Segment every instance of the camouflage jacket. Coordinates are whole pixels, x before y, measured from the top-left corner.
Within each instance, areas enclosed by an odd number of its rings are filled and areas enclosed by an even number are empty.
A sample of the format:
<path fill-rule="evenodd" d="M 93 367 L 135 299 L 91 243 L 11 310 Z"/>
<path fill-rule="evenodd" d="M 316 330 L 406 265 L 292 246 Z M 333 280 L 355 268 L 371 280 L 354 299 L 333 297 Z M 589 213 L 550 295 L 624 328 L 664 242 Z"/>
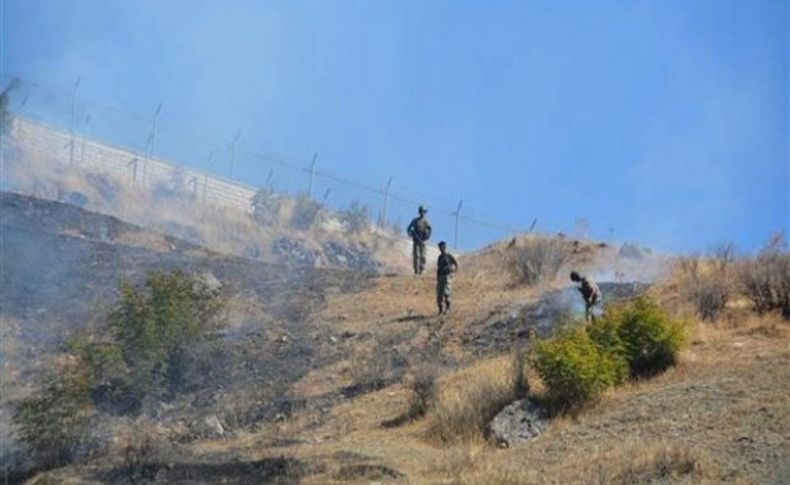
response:
<path fill-rule="evenodd" d="M 432 228 L 426 217 L 417 217 L 412 220 L 407 229 L 407 233 L 412 239 L 420 241 L 426 241 L 430 239 Z"/>
<path fill-rule="evenodd" d="M 437 263 L 437 278 L 443 278 L 449 276 L 458 270 L 458 264 L 455 258 L 451 254 L 447 253 L 445 254 L 440 254 Z"/>
<path fill-rule="evenodd" d="M 600 291 L 597 284 L 591 279 L 587 277 L 581 277 L 581 285 L 579 289 L 585 301 L 589 304 L 595 304 L 600 297 Z"/>

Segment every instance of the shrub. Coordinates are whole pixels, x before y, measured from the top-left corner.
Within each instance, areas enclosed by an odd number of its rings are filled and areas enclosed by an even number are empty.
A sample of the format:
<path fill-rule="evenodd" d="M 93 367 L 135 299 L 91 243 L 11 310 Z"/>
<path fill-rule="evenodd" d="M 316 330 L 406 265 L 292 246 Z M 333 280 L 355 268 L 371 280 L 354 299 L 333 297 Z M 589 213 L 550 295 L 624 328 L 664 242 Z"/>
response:
<path fill-rule="evenodd" d="M 129 369 L 132 387 L 143 394 L 156 389 L 160 384 L 167 383 L 172 373 L 179 371 L 174 366 L 183 348 L 198 340 L 213 321 L 221 306 L 218 296 L 197 284 L 184 273 L 178 270 L 171 273 L 155 272 L 149 275 L 142 290 L 137 288 L 127 281 L 121 282 L 121 298 L 111 316 L 110 325 L 125 362 Z"/>
<path fill-rule="evenodd" d="M 622 381 L 625 373 L 623 361 L 599 347 L 583 328 L 565 330 L 552 340 L 537 340 L 534 347 L 533 364 L 547 387 L 546 398 L 550 409 L 555 412 L 563 412 L 576 409 L 595 399 L 604 391 Z"/>
<path fill-rule="evenodd" d="M 305 194 L 299 194 L 295 200 L 291 216 L 291 225 L 296 228 L 302 230 L 306 230 L 312 227 L 316 220 L 322 208 L 322 206 Z"/>
<path fill-rule="evenodd" d="M 686 258 L 680 262 L 681 275 L 685 292 L 690 300 L 694 305 L 699 316 L 704 320 L 715 320 L 726 307 L 732 292 L 732 284 L 731 267 L 734 260 L 734 248 L 730 243 L 721 246 L 709 257 L 702 261 L 697 257 Z"/>
<path fill-rule="evenodd" d="M 434 402 L 436 396 L 437 388 L 436 382 L 437 376 L 437 371 L 435 367 L 425 365 L 414 370 L 407 383 L 412 392 L 412 398 L 409 415 L 416 417 L 422 416 Z"/>
<path fill-rule="evenodd" d="M 761 314 L 771 311 L 780 310 L 785 319 L 790 319 L 790 253 L 788 253 L 784 237 L 780 235 L 773 238 L 756 258 L 744 262 L 739 273 L 739 284 L 757 312 Z"/>
<path fill-rule="evenodd" d="M 408 409 L 403 413 L 396 417 L 383 422 L 381 426 L 388 427 L 394 427 L 399 426 L 425 415 L 429 408 L 434 405 L 437 393 L 437 368 L 433 365 L 424 364 L 414 367 L 406 377 L 404 381 L 405 385 L 411 392 Z"/>
<path fill-rule="evenodd" d="M 348 229 L 350 233 L 358 233 L 369 228 L 369 207 L 360 203 L 359 201 L 354 200 L 345 211 L 341 212 L 341 219 Z"/>
<path fill-rule="evenodd" d="M 607 308 L 602 321 L 590 330 L 592 338 L 603 348 L 611 350 L 624 356 L 630 368 L 631 375 L 635 377 L 654 375 L 675 364 L 678 352 L 685 342 L 685 331 L 683 323 L 673 319 L 653 301 L 647 297 L 640 297 L 618 306 Z"/>
<path fill-rule="evenodd" d="M 255 194 L 251 200 L 252 212 L 253 219 L 262 224 L 267 225 L 273 225 L 277 223 L 279 216 L 282 203 L 280 196 L 275 193 L 271 188 L 262 188 Z"/>
<path fill-rule="evenodd" d="M 34 457 L 44 466 L 49 467 L 62 465 L 71 461 L 85 438 L 90 416 L 93 410 L 89 397 L 90 375 L 82 366 L 69 366 L 56 376 L 52 377 L 39 392 L 21 402 L 17 408 L 14 417 L 21 441 L 25 443 Z"/>
<path fill-rule="evenodd" d="M 563 242 L 552 239 L 528 239 L 524 245 L 511 248 L 510 264 L 519 282 L 528 285 L 532 285 L 555 278 L 560 270 L 569 258 L 570 254 Z"/>

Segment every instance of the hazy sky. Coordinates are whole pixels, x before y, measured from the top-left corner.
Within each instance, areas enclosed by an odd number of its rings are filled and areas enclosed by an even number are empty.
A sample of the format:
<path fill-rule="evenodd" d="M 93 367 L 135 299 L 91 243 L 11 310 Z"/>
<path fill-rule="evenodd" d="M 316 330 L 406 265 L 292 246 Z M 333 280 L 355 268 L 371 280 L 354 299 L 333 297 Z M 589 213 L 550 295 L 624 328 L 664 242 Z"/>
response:
<path fill-rule="evenodd" d="M 166 1 L 2 0 L 3 72 L 57 88 L 47 107 L 44 89 L 31 88 L 29 114 L 68 118 L 68 91 L 80 75 L 80 121 L 91 115 L 85 130 L 127 144 L 145 145 L 150 117 L 162 102 L 157 154 L 228 174 L 228 141 L 241 129 L 237 177 L 259 186 L 274 167 L 273 183 L 290 191 L 306 189 L 306 176 L 248 156 L 251 151 L 272 155 L 303 165 L 318 151 L 318 169 L 381 188 L 392 174 L 394 191 L 431 204 L 436 236 L 452 240 L 452 222 L 440 209 L 452 207 L 461 197 L 468 215 L 523 228 L 539 217 L 539 230 L 572 232 L 587 225 L 592 236 L 637 241 L 659 249 L 703 251 L 722 241 L 733 241 L 743 250 L 753 250 L 773 232 L 787 230 L 790 211 L 788 141 L 788 1 L 779 0 L 614 2 L 594 1 Z M 321 180 L 314 191 L 320 197 L 331 186 L 330 203 L 342 207 L 355 197 L 379 209 L 380 198 Z M 502 232 L 462 222 L 461 247 L 475 247 L 506 235 Z M 392 202 L 389 219 L 407 223 L 415 209 L 411 204 Z"/>

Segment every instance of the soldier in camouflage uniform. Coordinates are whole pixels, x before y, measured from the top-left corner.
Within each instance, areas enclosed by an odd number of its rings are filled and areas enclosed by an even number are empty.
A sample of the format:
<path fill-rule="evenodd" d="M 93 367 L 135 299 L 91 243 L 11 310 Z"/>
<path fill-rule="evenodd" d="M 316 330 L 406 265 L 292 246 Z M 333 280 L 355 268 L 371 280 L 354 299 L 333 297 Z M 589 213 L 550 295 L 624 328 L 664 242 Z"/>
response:
<path fill-rule="evenodd" d="M 425 215 L 428 211 L 421 205 L 418 210 L 419 216 L 412 220 L 407 229 L 408 235 L 412 238 L 413 244 L 413 265 L 414 273 L 418 275 L 422 274 L 426 263 L 425 250 L 425 244 L 430 238 L 432 229 Z"/>
<path fill-rule="evenodd" d="M 574 270 L 570 275 L 571 282 L 580 283 L 580 285 L 578 289 L 582 295 L 585 303 L 585 319 L 588 320 L 594 319 L 592 312 L 592 307 L 596 305 L 600 300 L 601 294 L 597 284 L 591 278 L 581 275 Z"/>
<path fill-rule="evenodd" d="M 451 304 L 451 291 L 452 275 L 458 270 L 458 264 L 455 258 L 446 251 L 446 244 L 443 240 L 439 245 L 440 254 L 437 263 L 437 302 L 440 315 L 445 314 L 449 311 Z"/>

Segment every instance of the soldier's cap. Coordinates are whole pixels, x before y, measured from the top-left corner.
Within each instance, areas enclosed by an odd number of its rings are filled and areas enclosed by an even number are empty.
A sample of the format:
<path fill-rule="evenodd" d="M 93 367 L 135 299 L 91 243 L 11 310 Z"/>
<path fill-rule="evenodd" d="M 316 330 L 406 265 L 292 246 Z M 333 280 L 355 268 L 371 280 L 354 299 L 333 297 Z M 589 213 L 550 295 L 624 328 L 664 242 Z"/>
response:
<path fill-rule="evenodd" d="M 443 247 L 446 246 L 446 242 L 444 241 L 440 241 L 438 244 L 439 247 Z"/>
<path fill-rule="evenodd" d="M 421 213 L 427 213 L 427 209 L 424 206 L 420 205 L 418 209 L 418 212 Z"/>

